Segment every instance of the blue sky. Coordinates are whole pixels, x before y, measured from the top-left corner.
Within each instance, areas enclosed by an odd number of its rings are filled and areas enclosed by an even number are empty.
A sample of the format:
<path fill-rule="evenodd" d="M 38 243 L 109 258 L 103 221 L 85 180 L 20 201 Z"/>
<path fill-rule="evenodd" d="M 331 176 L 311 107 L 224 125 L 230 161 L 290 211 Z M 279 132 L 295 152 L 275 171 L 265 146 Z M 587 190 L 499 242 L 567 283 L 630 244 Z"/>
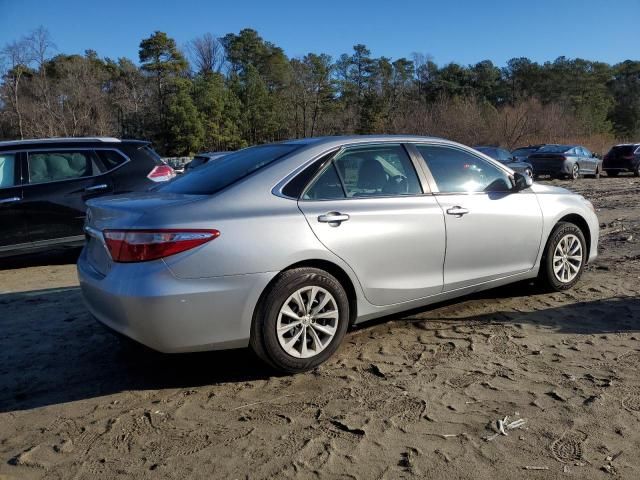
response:
<path fill-rule="evenodd" d="M 97 0 L 0 0 L 0 47 L 43 24 L 50 32 L 60 53 L 81 53 L 86 49 L 95 49 L 100 56 L 115 58 L 125 56 L 137 61 L 139 41 L 156 30 L 165 31 L 181 45 L 205 32 L 221 35 L 248 27 L 256 29 L 264 38 L 283 48 L 288 56 L 295 57 L 310 52 L 330 54 L 334 57 L 349 52 L 355 43 L 366 43 L 374 56 L 409 57 L 413 51 L 430 54 L 438 65 L 454 61 L 467 65 L 487 58 L 502 66 L 509 58 L 523 56 L 542 62 L 561 56 L 585 58 L 613 63 L 628 59 L 640 59 L 640 0 L 511 0 L 379 1 L 322 0 L 318 1 L 238 0 L 233 1 Z"/>

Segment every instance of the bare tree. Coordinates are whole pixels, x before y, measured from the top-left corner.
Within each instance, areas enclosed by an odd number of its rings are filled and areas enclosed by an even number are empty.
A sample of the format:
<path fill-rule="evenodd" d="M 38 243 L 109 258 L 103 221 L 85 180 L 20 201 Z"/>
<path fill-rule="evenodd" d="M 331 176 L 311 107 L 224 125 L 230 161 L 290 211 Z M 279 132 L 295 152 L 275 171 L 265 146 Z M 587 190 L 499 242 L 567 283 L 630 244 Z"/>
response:
<path fill-rule="evenodd" d="M 205 74 L 219 72 L 224 62 L 224 49 L 218 38 L 210 33 L 205 34 L 190 41 L 187 46 L 190 58 L 198 73 Z"/>
<path fill-rule="evenodd" d="M 24 38 L 30 55 L 37 68 L 38 74 L 36 85 L 39 94 L 43 99 L 46 112 L 47 132 L 47 136 L 53 136 L 56 129 L 56 125 L 61 119 L 56 117 L 54 113 L 47 74 L 45 64 L 50 58 L 52 52 L 56 47 L 47 29 L 41 26 Z"/>
<path fill-rule="evenodd" d="M 5 80 L 5 84 L 8 90 L 7 100 L 14 110 L 16 117 L 20 139 L 24 139 L 23 119 L 21 108 L 20 85 L 24 74 L 28 72 L 29 66 L 33 59 L 29 48 L 25 39 L 7 44 L 0 52 L 5 71 L 4 76 Z"/>

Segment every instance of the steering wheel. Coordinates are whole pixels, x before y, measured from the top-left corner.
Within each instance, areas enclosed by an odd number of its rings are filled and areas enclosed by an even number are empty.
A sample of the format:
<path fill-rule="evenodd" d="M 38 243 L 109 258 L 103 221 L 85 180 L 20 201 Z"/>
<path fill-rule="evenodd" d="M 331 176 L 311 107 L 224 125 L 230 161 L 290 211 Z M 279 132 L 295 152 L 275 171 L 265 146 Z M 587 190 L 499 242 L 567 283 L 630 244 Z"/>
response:
<path fill-rule="evenodd" d="M 399 174 L 398 175 L 392 176 L 389 180 L 390 187 L 394 190 L 394 193 L 408 193 L 408 179 L 405 175 Z"/>

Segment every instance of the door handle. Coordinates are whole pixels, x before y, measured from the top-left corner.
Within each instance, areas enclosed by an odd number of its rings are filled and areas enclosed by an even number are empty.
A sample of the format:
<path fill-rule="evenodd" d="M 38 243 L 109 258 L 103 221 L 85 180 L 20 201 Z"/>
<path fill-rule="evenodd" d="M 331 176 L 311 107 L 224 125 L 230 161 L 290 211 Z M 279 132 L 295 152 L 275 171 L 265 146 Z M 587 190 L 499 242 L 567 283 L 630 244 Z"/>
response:
<path fill-rule="evenodd" d="M 100 184 L 88 187 L 87 187 L 83 190 L 86 192 L 90 192 L 95 191 L 104 190 L 108 188 L 108 185 L 106 184 Z"/>
<path fill-rule="evenodd" d="M 19 201 L 22 199 L 19 197 L 10 197 L 8 198 L 0 199 L 0 204 L 3 203 L 10 203 Z"/>
<path fill-rule="evenodd" d="M 343 222 L 349 220 L 350 216 L 347 214 L 342 214 L 338 212 L 330 212 L 323 215 L 318 216 L 317 221 L 323 223 L 329 223 L 330 226 L 339 226 Z"/>
<path fill-rule="evenodd" d="M 446 214 L 453 215 L 459 218 L 463 216 L 464 215 L 469 213 L 469 210 L 465 208 L 459 206 L 455 206 L 446 210 Z"/>

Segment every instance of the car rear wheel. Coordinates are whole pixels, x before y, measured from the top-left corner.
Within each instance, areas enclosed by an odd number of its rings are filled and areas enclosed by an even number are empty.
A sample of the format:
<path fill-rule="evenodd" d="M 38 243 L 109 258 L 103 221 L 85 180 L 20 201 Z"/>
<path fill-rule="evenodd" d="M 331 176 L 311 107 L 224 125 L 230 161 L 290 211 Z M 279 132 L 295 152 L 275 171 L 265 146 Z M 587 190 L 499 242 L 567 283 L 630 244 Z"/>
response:
<path fill-rule="evenodd" d="M 554 229 L 548 240 L 541 262 L 539 278 L 544 285 L 553 291 L 560 291 L 572 288 L 578 281 L 583 273 L 587 258 L 586 243 L 583 233 L 574 223 L 560 222 Z"/>
<path fill-rule="evenodd" d="M 608 170 L 607 172 L 606 170 L 607 176 L 612 177 L 617 177 L 619 173 L 618 171 L 612 170 Z"/>
<path fill-rule="evenodd" d="M 579 177 L 580 173 L 580 169 L 578 163 L 574 164 L 571 171 L 570 176 L 569 176 L 571 180 L 577 180 Z"/>
<path fill-rule="evenodd" d="M 298 268 L 283 272 L 265 295 L 256 310 L 252 326 L 250 342 L 252 348 L 260 358 L 278 370 L 290 373 L 307 371 L 326 361 L 337 349 L 345 335 L 349 322 L 349 302 L 345 291 L 337 279 L 325 271 L 314 268 Z"/>
<path fill-rule="evenodd" d="M 640 165 L 639 165 L 634 169 L 633 173 L 635 177 L 640 177 Z"/>

